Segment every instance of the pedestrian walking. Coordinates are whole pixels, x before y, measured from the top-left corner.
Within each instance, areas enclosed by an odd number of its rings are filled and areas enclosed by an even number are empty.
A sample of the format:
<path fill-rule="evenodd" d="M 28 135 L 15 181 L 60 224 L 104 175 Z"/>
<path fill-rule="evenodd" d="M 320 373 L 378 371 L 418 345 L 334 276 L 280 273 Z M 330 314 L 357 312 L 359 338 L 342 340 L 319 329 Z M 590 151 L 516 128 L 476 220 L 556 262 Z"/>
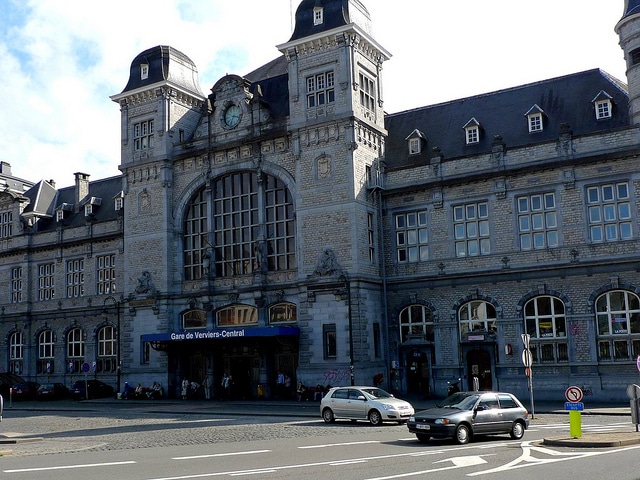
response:
<path fill-rule="evenodd" d="M 186 400 L 187 398 L 190 383 L 186 377 L 182 379 L 181 388 L 181 395 L 183 400 Z"/>

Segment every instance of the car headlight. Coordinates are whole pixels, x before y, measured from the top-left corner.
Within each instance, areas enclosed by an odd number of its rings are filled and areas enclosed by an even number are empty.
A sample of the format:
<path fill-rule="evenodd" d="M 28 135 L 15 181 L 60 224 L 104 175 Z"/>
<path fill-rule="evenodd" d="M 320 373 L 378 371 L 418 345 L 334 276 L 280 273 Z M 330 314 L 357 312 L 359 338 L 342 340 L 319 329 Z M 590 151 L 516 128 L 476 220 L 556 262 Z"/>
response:
<path fill-rule="evenodd" d="M 414 416 L 410 416 L 409 421 L 410 422 L 415 422 L 415 418 Z"/>
<path fill-rule="evenodd" d="M 394 409 L 393 405 L 387 404 L 383 404 L 381 405 L 384 410 L 392 410 Z"/>
<path fill-rule="evenodd" d="M 450 420 L 446 418 L 439 418 L 434 421 L 435 424 L 444 425 L 448 425 L 450 422 Z"/>

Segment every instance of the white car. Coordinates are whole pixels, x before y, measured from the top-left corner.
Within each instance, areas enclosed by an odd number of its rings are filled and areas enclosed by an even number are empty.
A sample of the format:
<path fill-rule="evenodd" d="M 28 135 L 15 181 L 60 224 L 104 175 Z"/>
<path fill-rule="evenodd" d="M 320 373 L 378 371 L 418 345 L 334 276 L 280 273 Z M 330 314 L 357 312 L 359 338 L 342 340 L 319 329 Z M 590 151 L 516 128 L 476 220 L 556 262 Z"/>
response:
<path fill-rule="evenodd" d="M 348 419 L 352 421 L 367 420 L 373 425 L 379 425 L 385 421 L 392 421 L 401 424 L 406 422 L 414 413 L 414 407 L 409 403 L 400 399 L 377 387 L 361 386 L 349 386 L 347 387 L 335 387 L 330 389 L 321 400 L 320 413 L 325 422 L 331 423 L 338 419 Z"/>

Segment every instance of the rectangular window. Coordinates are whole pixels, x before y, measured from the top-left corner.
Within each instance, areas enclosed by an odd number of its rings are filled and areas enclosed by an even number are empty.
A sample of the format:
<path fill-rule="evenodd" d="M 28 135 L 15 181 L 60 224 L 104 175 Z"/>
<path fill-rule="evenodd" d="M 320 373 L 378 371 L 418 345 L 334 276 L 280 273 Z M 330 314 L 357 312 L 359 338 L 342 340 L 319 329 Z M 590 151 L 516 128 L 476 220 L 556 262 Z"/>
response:
<path fill-rule="evenodd" d="M 611 101 L 609 100 L 597 101 L 595 105 L 596 114 L 596 118 L 598 119 L 611 118 Z"/>
<path fill-rule="evenodd" d="M 456 257 L 487 255 L 491 253 L 490 244 L 490 235 L 488 211 L 488 202 L 480 202 L 456 206 L 453 208 L 453 215 L 455 246 Z"/>
<path fill-rule="evenodd" d="M 98 295 L 108 294 L 112 294 L 116 292 L 115 254 L 98 256 L 96 260 L 96 265 L 97 269 L 96 276 L 97 280 L 96 291 Z"/>
<path fill-rule="evenodd" d="M 371 212 L 367 214 L 368 239 L 368 243 L 369 263 L 376 263 L 375 238 L 375 231 L 374 216 Z"/>
<path fill-rule="evenodd" d="M 376 111 L 375 110 L 375 82 L 371 79 L 362 73 L 360 73 L 359 76 L 360 104 L 366 109 L 372 112 Z"/>
<path fill-rule="evenodd" d="M 134 124 L 134 151 L 140 151 L 148 149 L 153 148 L 154 130 L 154 120 L 151 119 L 146 121 Z"/>
<path fill-rule="evenodd" d="M 469 144 L 474 144 L 479 142 L 479 127 L 477 126 L 473 126 L 471 127 L 467 127 L 466 130 L 466 143 Z"/>
<path fill-rule="evenodd" d="M 528 116 L 529 130 L 530 133 L 543 131 L 542 114 L 540 113 L 535 113 L 537 114 L 532 114 Z"/>
<path fill-rule="evenodd" d="M 559 247 L 558 224 L 555 197 L 555 193 L 545 193 L 516 197 L 516 204 L 520 249 L 524 251 L 529 250 Z"/>
<path fill-rule="evenodd" d="M 23 273 L 22 267 L 14 267 L 11 271 L 11 303 L 18 303 L 22 301 L 22 290 L 23 282 L 22 271 Z"/>
<path fill-rule="evenodd" d="M 0 238 L 8 238 L 12 236 L 12 222 L 13 224 L 12 216 L 12 212 L 2 212 L 0 215 Z"/>
<path fill-rule="evenodd" d="M 334 71 L 330 71 L 307 77 L 306 81 L 307 89 L 307 107 L 311 108 L 335 102 L 334 79 Z"/>
<path fill-rule="evenodd" d="M 40 301 L 53 299 L 55 295 L 55 263 L 49 263 L 40 265 L 38 266 L 38 298 Z"/>
<path fill-rule="evenodd" d="M 395 215 L 396 257 L 398 263 L 409 263 L 425 261 L 429 260 L 428 241 L 427 216 L 427 210 L 419 210 L 421 211 L 408 212 Z"/>
<path fill-rule="evenodd" d="M 84 259 L 73 260 L 67 261 L 66 269 L 66 278 L 67 298 L 75 298 L 84 296 Z"/>
<path fill-rule="evenodd" d="M 633 230 L 631 206 L 631 198 L 627 182 L 587 187 L 587 214 L 589 225 L 591 242 L 599 243 L 623 240 L 629 240 L 633 238 Z"/>
<path fill-rule="evenodd" d="M 412 155 L 421 153 L 421 142 L 419 138 L 411 138 L 409 141 L 409 154 Z"/>
<path fill-rule="evenodd" d="M 323 343 L 324 359 L 331 359 L 337 357 L 337 343 L 336 324 L 324 324 L 323 327 Z"/>

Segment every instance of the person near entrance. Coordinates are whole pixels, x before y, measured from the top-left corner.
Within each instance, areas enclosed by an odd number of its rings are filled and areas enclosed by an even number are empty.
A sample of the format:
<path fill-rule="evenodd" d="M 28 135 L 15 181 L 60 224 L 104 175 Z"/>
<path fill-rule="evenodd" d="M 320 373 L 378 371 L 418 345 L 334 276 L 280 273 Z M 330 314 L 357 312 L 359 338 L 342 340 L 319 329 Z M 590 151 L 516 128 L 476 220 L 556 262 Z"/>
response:
<path fill-rule="evenodd" d="M 221 385 L 223 393 L 223 400 L 229 400 L 231 397 L 231 383 L 232 381 L 231 376 L 224 373 L 221 383 Z"/>
<path fill-rule="evenodd" d="M 205 397 L 206 400 L 211 400 L 212 388 L 213 383 L 210 375 L 206 375 L 202 383 L 204 389 Z"/>
<path fill-rule="evenodd" d="M 276 389 L 277 394 L 280 398 L 284 396 L 285 382 L 285 378 L 284 374 L 280 371 L 277 372 Z"/>
<path fill-rule="evenodd" d="M 188 391 L 190 384 L 189 380 L 185 377 L 182 381 L 181 386 L 181 395 L 183 400 L 187 400 Z"/>

